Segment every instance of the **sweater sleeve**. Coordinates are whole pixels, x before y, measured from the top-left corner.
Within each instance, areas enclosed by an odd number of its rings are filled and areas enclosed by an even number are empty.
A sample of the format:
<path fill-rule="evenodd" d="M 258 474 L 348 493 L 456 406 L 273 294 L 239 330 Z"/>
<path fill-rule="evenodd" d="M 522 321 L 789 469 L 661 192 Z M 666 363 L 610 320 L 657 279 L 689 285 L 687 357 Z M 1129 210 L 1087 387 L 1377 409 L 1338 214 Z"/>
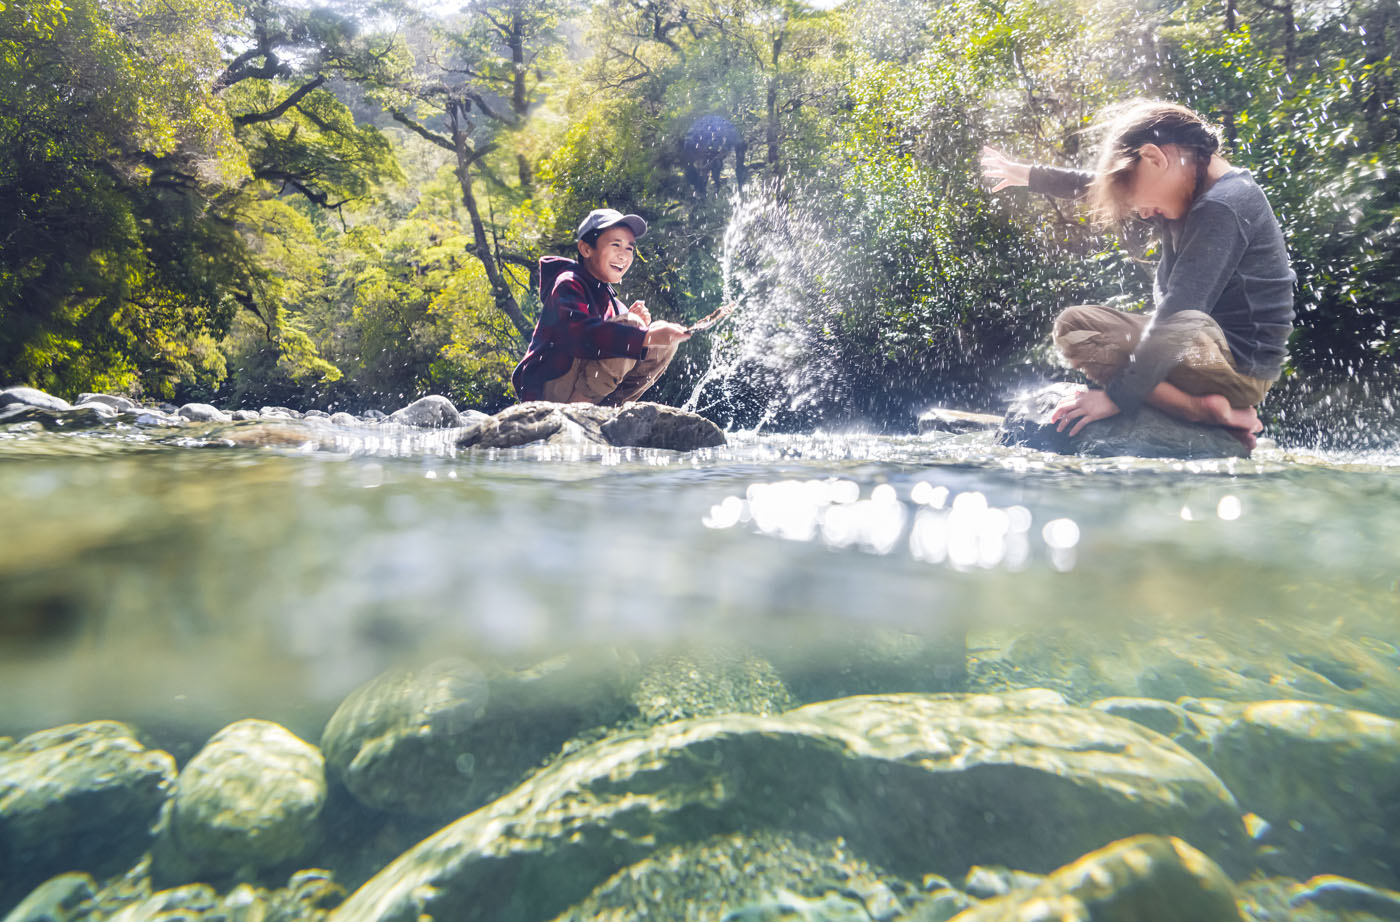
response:
<path fill-rule="evenodd" d="M 646 331 L 624 323 L 610 322 L 591 313 L 587 296 L 582 284 L 574 278 L 561 278 L 554 288 L 546 306 L 556 312 L 555 320 L 562 334 L 555 339 L 576 358 L 593 359 L 623 357 L 641 360 L 646 357 L 647 349 L 644 344 Z"/>
<path fill-rule="evenodd" d="M 1123 411 L 1136 409 L 1182 358 L 1182 344 L 1173 336 L 1163 334 L 1160 329 L 1174 315 L 1189 309 L 1211 314 L 1244 253 L 1248 241 L 1234 211 L 1222 202 L 1202 201 L 1194 210 L 1184 227 L 1177 254 L 1169 275 L 1158 287 L 1156 311 L 1124 370 L 1104 388 L 1112 400 Z"/>
<path fill-rule="evenodd" d="M 1034 166 L 1029 170 L 1028 187 L 1031 191 L 1055 197 L 1076 199 L 1084 196 L 1094 178 L 1094 173 L 1084 171 L 1046 166 Z"/>

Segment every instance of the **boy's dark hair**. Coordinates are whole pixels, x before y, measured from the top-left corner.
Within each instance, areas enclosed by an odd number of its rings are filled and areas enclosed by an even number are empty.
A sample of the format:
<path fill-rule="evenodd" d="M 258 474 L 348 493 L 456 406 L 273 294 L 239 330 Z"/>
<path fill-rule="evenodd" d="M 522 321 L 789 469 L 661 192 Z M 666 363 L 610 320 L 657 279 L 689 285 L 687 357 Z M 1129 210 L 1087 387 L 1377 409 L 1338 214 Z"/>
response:
<path fill-rule="evenodd" d="M 603 233 L 603 229 L 590 231 L 579 238 L 579 242 L 587 243 L 591 246 L 595 246 L 598 240 Z"/>
<path fill-rule="evenodd" d="M 1182 105 L 1158 100 L 1137 99 L 1105 109 L 1096 120 L 1102 134 L 1095 178 L 1090 188 L 1090 203 L 1096 217 L 1106 226 L 1125 218 L 1124 193 L 1141 156 L 1141 149 L 1148 144 L 1174 145 L 1190 153 L 1195 159 L 1197 192 L 1204 188 L 1206 171 L 1212 157 L 1220 147 L 1220 131 L 1194 111 Z"/>

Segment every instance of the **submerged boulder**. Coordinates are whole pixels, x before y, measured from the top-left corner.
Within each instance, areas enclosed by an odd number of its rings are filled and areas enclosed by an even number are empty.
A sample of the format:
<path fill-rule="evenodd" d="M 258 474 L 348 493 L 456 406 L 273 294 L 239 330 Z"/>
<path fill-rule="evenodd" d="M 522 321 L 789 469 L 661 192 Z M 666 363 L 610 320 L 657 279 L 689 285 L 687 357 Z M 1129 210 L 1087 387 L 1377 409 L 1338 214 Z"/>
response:
<path fill-rule="evenodd" d="M 0 855 L 6 856 L 6 874 L 21 879 L 65 871 L 88 870 L 110 873 L 135 859 L 149 843 L 153 825 L 175 777 L 175 762 L 167 752 L 147 749 L 128 725 L 111 720 L 69 725 L 33 733 L 0 752 Z"/>
<path fill-rule="evenodd" d="M 514 920 L 549 918 L 587 895 L 609 876 L 663 848 L 718 834 L 762 830 L 844 839 L 854 855 L 905 877 L 976 862 L 1045 871 L 1116 838 L 1142 832 L 1182 836 L 1219 855 L 1233 855 L 1245 842 L 1237 805 L 1228 790 L 1203 763 L 1156 733 L 1101 712 L 1049 703 L 1041 693 L 1001 695 L 880 695 L 821 702 L 773 716 L 738 714 L 679 721 L 607 739 L 563 757 L 496 801 L 446 827 L 393 861 L 332 913 L 332 922 L 432 918 Z M 545 881 L 549 886 L 521 887 L 520 881 Z"/>
<path fill-rule="evenodd" d="M 581 403 L 563 404 L 536 401 L 516 405 L 470 427 L 458 441 L 458 447 L 509 448 L 537 442 L 553 444 L 590 444 L 686 451 L 725 445 L 725 434 L 711 421 L 694 413 L 655 403 L 629 403 L 619 407 L 604 407 Z"/>
<path fill-rule="evenodd" d="M 531 670 L 490 674 L 461 659 L 444 660 L 416 670 L 393 671 L 373 679 L 350 694 L 328 721 L 321 739 L 329 769 L 362 804 L 381 810 L 436 817 L 461 816 L 507 789 L 579 731 L 615 720 L 627 705 L 621 693 L 588 669 L 563 658 Z"/>
<path fill-rule="evenodd" d="M 1183 459 L 1249 457 L 1250 451 L 1222 427 L 1188 422 L 1174 418 L 1150 406 L 1144 405 L 1134 412 L 1120 414 L 1090 423 L 1075 437 L 1058 430 L 1050 420 L 1054 408 L 1063 398 L 1076 390 L 1077 386 L 1061 382 L 1013 400 L 997 435 L 998 441 L 1006 446 L 1022 446 L 1042 451 L 1103 457 L 1132 456 L 1150 458 L 1179 458 Z"/>
<path fill-rule="evenodd" d="M 1243 808 L 1258 814 L 1272 825 L 1276 842 L 1293 858 L 1284 865 L 1294 873 L 1335 872 L 1390 885 L 1400 884 L 1400 847 L 1395 834 L 1400 818 L 1400 721 L 1369 713 L 1306 701 L 1265 701 L 1242 705 L 1222 705 L 1221 718 L 1210 733 L 1204 758 L 1237 796 Z"/>
<path fill-rule="evenodd" d="M 229 875 L 243 868 L 263 869 L 300 856 L 318 837 L 317 821 L 328 794 L 322 753 L 281 726 L 265 720 L 246 719 L 219 730 L 184 767 L 177 778 L 157 857 L 165 874 L 179 878 L 206 872 Z"/>
<path fill-rule="evenodd" d="M 1115 842 L 1055 871 L 1036 886 L 985 902 L 958 916 L 959 922 L 1023 922 L 1030 919 L 1081 920 L 1085 922 L 1241 922 L 1232 882 L 1212 860 L 1179 838 L 1142 835 Z"/>

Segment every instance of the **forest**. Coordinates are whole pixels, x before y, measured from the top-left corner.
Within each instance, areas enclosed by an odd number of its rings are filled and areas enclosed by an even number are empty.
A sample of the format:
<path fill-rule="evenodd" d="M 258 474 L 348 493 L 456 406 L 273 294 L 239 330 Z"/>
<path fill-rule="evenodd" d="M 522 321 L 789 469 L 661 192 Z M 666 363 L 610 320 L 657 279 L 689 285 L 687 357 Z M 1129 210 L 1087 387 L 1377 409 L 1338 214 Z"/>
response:
<path fill-rule="evenodd" d="M 427 393 L 493 412 L 515 400 L 508 381 L 540 309 L 535 268 L 541 255 L 570 253 L 579 218 L 602 205 L 643 215 L 652 225 L 620 294 L 664 319 L 694 320 L 735 296 L 747 311 L 782 304 L 777 324 L 801 325 L 805 351 L 738 374 L 715 413 L 741 422 L 819 365 L 824 384 L 776 418 L 793 426 L 840 419 L 885 425 L 936 399 L 987 406 L 1022 379 L 1050 373 L 1050 320 L 1063 305 L 1094 300 L 1129 308 L 1150 298 L 1151 242 L 1138 226 L 1101 234 L 1070 206 L 1024 192 L 990 194 L 976 167 L 984 143 L 1045 164 L 1089 165 L 1094 113 L 1106 103 L 1141 95 L 1188 103 L 1223 126 L 1229 160 L 1254 172 L 1283 224 L 1297 276 L 1298 319 L 1278 406 L 1324 387 L 1393 387 L 1400 326 L 1400 5 L 1390 0 L 854 0 L 819 7 L 796 0 L 482 0 L 422 7 L 392 0 L 340 0 L 325 7 L 281 0 L 0 0 L 0 380 L 70 397 L 91 390 L 241 406 L 393 409 Z M 681 403 L 707 370 L 708 338 L 739 335 L 722 327 L 693 341 L 651 397 Z M 763 253 L 727 252 L 726 236 L 742 211 L 768 215 Z M 803 265 L 758 285 L 764 266 L 730 264 L 786 258 Z"/>

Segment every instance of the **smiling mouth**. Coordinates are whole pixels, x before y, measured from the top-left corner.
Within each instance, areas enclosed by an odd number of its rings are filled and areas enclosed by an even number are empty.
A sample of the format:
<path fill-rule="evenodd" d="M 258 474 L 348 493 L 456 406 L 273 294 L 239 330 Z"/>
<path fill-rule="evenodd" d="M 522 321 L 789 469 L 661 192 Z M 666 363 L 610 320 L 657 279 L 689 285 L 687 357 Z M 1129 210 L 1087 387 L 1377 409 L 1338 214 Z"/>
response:
<path fill-rule="evenodd" d="M 625 267 L 614 264 L 609 265 L 614 271 L 621 272 L 625 271 Z"/>

